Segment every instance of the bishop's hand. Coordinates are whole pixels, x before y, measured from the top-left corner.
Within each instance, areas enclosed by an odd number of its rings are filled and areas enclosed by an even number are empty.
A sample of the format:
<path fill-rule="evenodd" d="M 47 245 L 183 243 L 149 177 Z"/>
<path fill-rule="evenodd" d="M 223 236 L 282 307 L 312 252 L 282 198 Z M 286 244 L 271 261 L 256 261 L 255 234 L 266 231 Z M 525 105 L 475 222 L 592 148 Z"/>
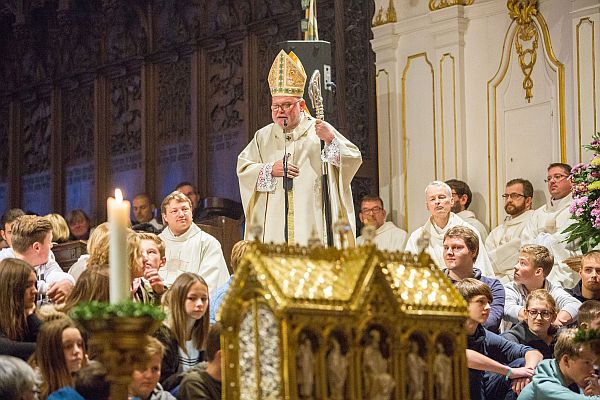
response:
<path fill-rule="evenodd" d="M 283 177 L 284 175 L 283 160 L 280 159 L 274 162 L 271 172 L 272 177 Z M 288 162 L 287 167 L 288 168 L 287 173 L 288 178 L 296 178 L 299 174 L 299 168 L 295 165 Z"/>
<path fill-rule="evenodd" d="M 334 137 L 334 130 L 332 126 L 328 122 L 317 119 L 315 127 L 316 135 L 327 144 L 330 144 Z"/>

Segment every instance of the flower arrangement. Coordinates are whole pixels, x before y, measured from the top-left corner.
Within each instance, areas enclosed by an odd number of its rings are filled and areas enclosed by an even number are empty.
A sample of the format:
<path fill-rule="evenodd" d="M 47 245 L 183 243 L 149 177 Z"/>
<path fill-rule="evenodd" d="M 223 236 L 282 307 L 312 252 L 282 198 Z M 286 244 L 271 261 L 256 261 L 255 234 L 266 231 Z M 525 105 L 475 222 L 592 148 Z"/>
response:
<path fill-rule="evenodd" d="M 577 243 L 583 253 L 585 253 L 600 243 L 600 131 L 593 135 L 592 142 L 588 145 L 583 146 L 585 149 L 590 150 L 595 154 L 589 163 L 582 163 L 575 165 L 572 169 L 570 177 L 572 184 L 572 194 L 573 200 L 569 209 L 575 222 L 562 232 L 568 235 L 566 241 L 571 243 L 573 242 Z"/>

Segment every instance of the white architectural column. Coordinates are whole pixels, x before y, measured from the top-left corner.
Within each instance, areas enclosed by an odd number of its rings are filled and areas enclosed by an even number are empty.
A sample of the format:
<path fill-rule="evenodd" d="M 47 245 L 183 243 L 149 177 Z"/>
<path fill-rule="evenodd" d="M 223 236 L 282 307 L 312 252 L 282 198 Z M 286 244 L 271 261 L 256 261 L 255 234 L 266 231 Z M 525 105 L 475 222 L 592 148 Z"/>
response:
<path fill-rule="evenodd" d="M 596 0 L 573 0 L 571 13 L 573 34 L 573 64 L 574 111 L 575 138 L 578 148 L 576 158 L 577 162 L 587 162 L 591 155 L 586 153 L 582 146 L 589 143 L 592 135 L 600 130 L 600 2 Z"/>

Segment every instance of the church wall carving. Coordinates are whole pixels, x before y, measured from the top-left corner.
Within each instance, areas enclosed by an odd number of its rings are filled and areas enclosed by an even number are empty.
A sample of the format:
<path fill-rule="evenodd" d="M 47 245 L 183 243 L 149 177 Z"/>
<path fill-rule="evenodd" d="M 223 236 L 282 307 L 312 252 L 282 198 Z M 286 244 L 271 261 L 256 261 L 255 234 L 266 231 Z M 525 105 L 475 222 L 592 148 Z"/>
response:
<path fill-rule="evenodd" d="M 221 196 L 240 199 L 235 169 L 237 155 L 257 129 L 270 122 L 267 74 L 280 41 L 301 39 L 300 23 L 303 13 L 297 0 L 232 0 L 144 0 L 133 3 L 121 0 L 91 0 L 87 1 L 46 2 L 0 1 L 0 79 L 7 83 L 0 91 L 0 135 L 5 135 L 6 141 L 20 145 L 0 151 L 1 183 L 6 181 L 10 190 L 4 191 L 7 205 L 28 207 L 32 202 L 39 184 L 24 178 L 36 174 L 45 174 L 44 193 L 55 193 L 38 212 L 65 212 L 73 208 L 84 208 L 97 222 L 105 219 L 104 198 L 119 184 L 128 198 L 143 190 L 157 197 L 156 203 L 181 180 L 190 180 L 198 185 L 202 196 Z M 369 43 L 373 4 L 361 1 L 322 0 L 318 4 L 322 19 L 322 38 L 333 43 L 333 79 L 338 83 L 338 94 L 332 101 L 328 119 L 363 149 L 365 164 L 353 187 L 362 194 L 377 191 L 377 169 L 374 103 L 374 56 Z M 12 164 L 23 164 L 21 171 L 14 170 Z"/>

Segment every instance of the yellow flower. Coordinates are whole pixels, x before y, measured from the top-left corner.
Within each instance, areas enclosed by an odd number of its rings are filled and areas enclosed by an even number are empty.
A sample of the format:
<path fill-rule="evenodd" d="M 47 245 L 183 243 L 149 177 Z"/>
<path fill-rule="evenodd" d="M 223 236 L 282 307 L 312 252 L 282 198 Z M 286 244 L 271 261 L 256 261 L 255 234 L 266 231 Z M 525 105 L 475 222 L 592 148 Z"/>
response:
<path fill-rule="evenodd" d="M 600 157 L 596 157 L 590 161 L 590 164 L 594 166 L 600 166 Z"/>
<path fill-rule="evenodd" d="M 588 190 L 592 191 L 595 190 L 600 190 L 600 181 L 594 181 L 587 186 Z"/>

